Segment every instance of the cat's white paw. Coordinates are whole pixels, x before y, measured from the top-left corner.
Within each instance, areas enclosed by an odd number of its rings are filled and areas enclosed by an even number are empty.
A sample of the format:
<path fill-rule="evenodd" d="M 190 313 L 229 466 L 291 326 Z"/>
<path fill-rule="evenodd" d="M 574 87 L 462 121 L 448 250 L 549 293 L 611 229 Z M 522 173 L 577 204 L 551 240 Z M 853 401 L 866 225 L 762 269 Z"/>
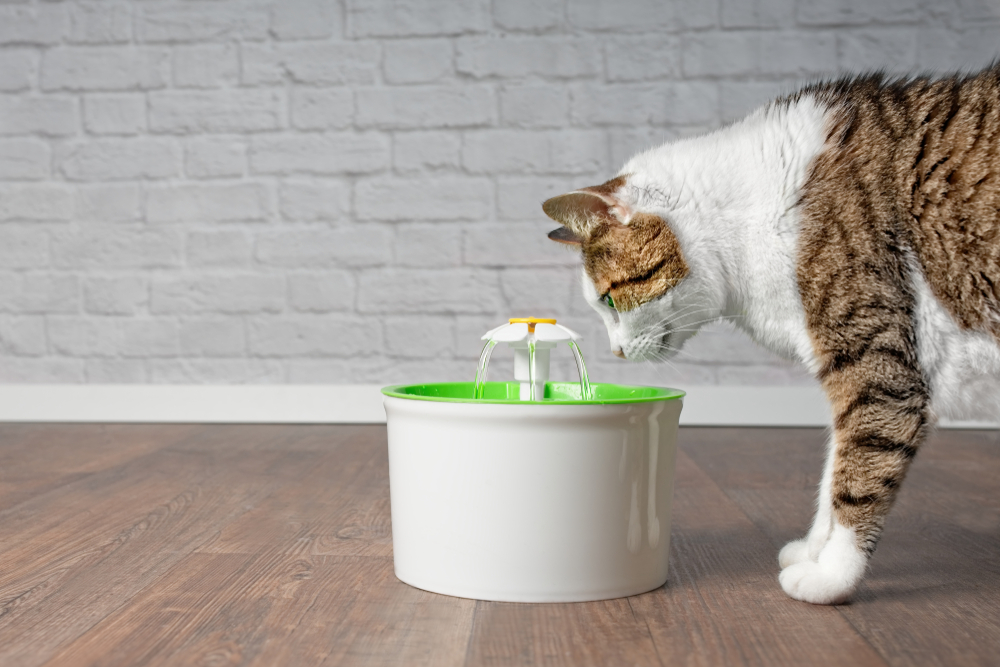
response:
<path fill-rule="evenodd" d="M 801 539 L 792 541 L 785 545 L 781 550 L 778 557 L 779 564 L 783 569 L 795 564 L 809 560 L 809 548 L 807 539 Z"/>
<path fill-rule="evenodd" d="M 785 566 L 779 577 L 782 588 L 791 598 L 815 604 L 837 604 L 847 601 L 854 592 L 863 577 L 867 563 L 867 557 L 858 549 L 853 530 L 837 525 L 815 562 L 810 559 L 807 543 L 801 547 L 795 547 L 796 556 L 801 548 L 805 553 L 805 559 Z M 786 546 L 782 554 L 798 542 L 793 542 Z"/>
<path fill-rule="evenodd" d="M 786 567 L 779 575 L 779 580 L 784 591 L 794 599 L 815 604 L 837 604 L 847 601 L 854 592 L 860 580 L 853 580 L 835 569 L 826 568 L 816 562 L 804 561 Z"/>

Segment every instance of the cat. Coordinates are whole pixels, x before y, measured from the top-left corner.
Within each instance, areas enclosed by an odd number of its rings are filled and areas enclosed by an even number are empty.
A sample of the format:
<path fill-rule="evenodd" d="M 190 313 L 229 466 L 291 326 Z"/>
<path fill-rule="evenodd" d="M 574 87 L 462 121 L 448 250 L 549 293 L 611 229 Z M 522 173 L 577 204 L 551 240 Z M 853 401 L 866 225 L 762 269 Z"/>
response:
<path fill-rule="evenodd" d="M 779 552 L 780 585 L 791 598 L 821 605 L 847 602 L 862 579 L 907 469 L 938 416 L 996 420 L 1000 407 L 1000 61 L 976 74 L 895 79 L 878 72 L 812 84 L 710 134 L 666 144 L 633 156 L 613 179 L 544 201 L 543 212 L 563 225 L 548 236 L 582 250 L 585 297 L 605 322 L 614 354 L 628 360 L 659 360 L 672 355 L 706 321 L 727 318 L 765 348 L 805 365 L 821 383 L 834 416 L 813 524 L 805 538 L 791 542 Z"/>

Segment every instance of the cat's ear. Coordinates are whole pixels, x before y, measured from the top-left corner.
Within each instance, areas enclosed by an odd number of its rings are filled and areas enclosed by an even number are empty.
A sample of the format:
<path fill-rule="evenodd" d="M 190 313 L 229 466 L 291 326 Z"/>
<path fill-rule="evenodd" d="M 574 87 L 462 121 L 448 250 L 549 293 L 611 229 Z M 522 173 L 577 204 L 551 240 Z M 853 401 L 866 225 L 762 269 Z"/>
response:
<path fill-rule="evenodd" d="M 543 210 L 547 216 L 562 224 L 564 228 L 551 232 L 548 237 L 561 243 L 580 244 L 589 234 L 591 229 L 601 221 L 616 221 L 612 211 L 615 201 L 606 195 L 584 189 L 572 192 L 548 199 L 542 205 Z"/>

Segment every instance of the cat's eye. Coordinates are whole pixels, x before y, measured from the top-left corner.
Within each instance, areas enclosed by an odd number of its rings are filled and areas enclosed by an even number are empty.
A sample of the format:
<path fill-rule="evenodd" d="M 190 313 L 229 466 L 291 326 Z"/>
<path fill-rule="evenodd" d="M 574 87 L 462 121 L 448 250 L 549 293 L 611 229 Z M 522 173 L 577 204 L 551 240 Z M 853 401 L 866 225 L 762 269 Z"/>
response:
<path fill-rule="evenodd" d="M 613 299 L 610 294 L 605 294 L 603 298 L 604 303 L 610 308 L 615 309 L 615 304 Z"/>

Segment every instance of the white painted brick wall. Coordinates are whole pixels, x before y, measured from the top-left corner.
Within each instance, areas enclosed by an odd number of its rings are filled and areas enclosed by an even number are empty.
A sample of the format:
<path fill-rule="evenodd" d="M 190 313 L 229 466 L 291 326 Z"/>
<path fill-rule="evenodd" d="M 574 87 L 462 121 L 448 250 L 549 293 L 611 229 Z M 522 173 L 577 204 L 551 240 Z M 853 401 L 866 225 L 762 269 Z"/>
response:
<path fill-rule="evenodd" d="M 999 54 L 1000 4 L 985 0 L 522 0 L 453 2 L 446 0 L 69 0 L 0 2 L 0 382 L 396 382 L 472 378 L 481 333 L 513 314 L 553 315 L 585 335 L 584 351 L 594 380 L 668 384 L 803 384 L 808 378 L 720 324 L 699 335 L 670 366 L 630 365 L 611 357 L 601 324 L 579 296 L 578 256 L 544 238 L 550 228 L 538 205 L 551 195 L 607 179 L 631 153 L 657 143 L 711 129 L 810 79 L 879 66 L 894 71 L 975 69 Z M 496 378 L 509 374 L 509 355 L 499 352 Z M 556 373 L 572 374 L 569 357 L 554 359 Z"/>

